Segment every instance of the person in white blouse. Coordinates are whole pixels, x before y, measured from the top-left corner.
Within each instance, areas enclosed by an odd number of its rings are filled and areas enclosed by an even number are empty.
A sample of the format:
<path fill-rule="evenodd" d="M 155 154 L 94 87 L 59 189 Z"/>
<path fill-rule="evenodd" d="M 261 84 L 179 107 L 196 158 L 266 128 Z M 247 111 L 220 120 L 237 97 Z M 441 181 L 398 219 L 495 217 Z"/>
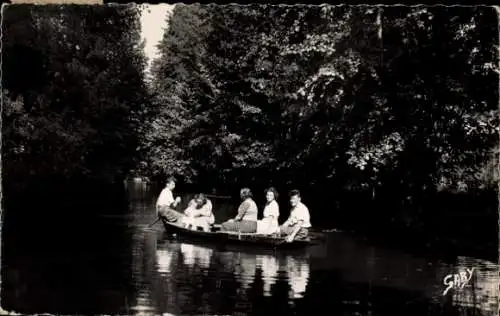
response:
<path fill-rule="evenodd" d="M 190 201 L 187 207 L 184 212 L 185 217 L 183 220 L 186 228 L 195 229 L 201 227 L 207 233 L 210 229 L 211 225 L 214 225 L 215 219 L 212 209 L 213 207 L 211 202 L 203 193 L 199 193 Z"/>
<path fill-rule="evenodd" d="M 292 208 L 289 218 L 281 225 L 280 230 L 280 234 L 286 236 L 286 242 L 292 242 L 296 238 L 302 239 L 307 238 L 309 232 L 309 228 L 311 227 L 309 210 L 301 201 L 300 191 L 296 190 L 292 190 L 290 193 L 290 201 Z"/>
<path fill-rule="evenodd" d="M 266 190 L 266 198 L 267 202 L 264 208 L 263 213 L 263 219 L 259 220 L 257 224 L 257 234 L 264 234 L 268 235 L 272 234 L 279 233 L 279 225 L 278 221 L 279 215 L 279 206 L 277 201 L 278 197 L 278 193 L 275 188 L 272 187 Z"/>
<path fill-rule="evenodd" d="M 157 200 L 156 204 L 156 208 L 158 216 L 164 218 L 168 221 L 174 222 L 178 220 L 180 216 L 178 214 L 182 214 L 174 210 L 181 201 L 180 196 L 174 199 L 173 195 L 173 191 L 175 187 L 176 180 L 172 177 L 168 177 L 165 188 L 161 192 Z"/>

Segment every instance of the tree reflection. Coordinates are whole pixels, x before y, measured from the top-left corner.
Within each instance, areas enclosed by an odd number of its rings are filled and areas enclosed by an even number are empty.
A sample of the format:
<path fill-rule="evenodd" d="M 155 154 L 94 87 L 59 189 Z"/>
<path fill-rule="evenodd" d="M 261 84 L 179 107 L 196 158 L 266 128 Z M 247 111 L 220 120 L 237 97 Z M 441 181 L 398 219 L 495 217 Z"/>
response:
<path fill-rule="evenodd" d="M 154 312 L 153 303 L 154 299 L 152 295 L 151 288 L 152 283 L 155 277 L 155 270 L 150 268 L 154 266 L 156 253 L 152 251 L 156 248 L 156 236 L 151 233 L 145 232 L 140 229 L 136 229 L 132 236 L 132 250 L 133 254 L 132 269 L 133 278 L 134 280 L 135 296 L 132 300 L 132 305 L 129 309 L 129 313 L 132 312 L 137 315 L 143 315 Z"/>

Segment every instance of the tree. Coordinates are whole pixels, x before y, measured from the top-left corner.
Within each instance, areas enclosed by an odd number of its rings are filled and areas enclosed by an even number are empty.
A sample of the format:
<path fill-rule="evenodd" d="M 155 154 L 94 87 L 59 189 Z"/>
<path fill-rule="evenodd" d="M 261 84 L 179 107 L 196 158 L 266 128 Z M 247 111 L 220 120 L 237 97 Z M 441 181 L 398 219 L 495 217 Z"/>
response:
<path fill-rule="evenodd" d="M 135 164 L 140 114 L 148 100 L 143 79 L 143 71 L 145 64 L 140 38 L 137 9 L 133 6 L 43 6 L 19 5 L 5 7 L 3 28 L 5 41 L 3 50 L 4 119 L 3 130 L 4 174 L 7 179 L 16 179 L 18 184 L 30 179 L 63 178 L 67 179 L 84 178 L 109 181 L 121 180 Z"/>
<path fill-rule="evenodd" d="M 153 61 L 152 72 L 153 77 L 150 87 L 152 98 L 152 106 L 145 123 L 143 148 L 146 152 L 142 167 L 154 175 L 169 174 L 184 174 L 189 180 L 195 170 L 190 166 L 190 161 L 185 155 L 186 143 L 181 136 L 184 130 L 194 123 L 194 112 L 207 106 L 218 91 L 211 81 L 206 68 L 206 37 L 210 29 L 208 13 L 201 5 L 177 5 L 168 19 L 168 27 L 159 46 L 160 57 Z"/>
<path fill-rule="evenodd" d="M 223 184 L 270 182 L 275 178 L 344 190 L 370 190 L 375 198 L 375 190 L 397 195 L 399 199 L 435 191 L 446 181 L 445 189 L 454 191 L 466 188 L 485 188 L 484 169 L 492 164 L 491 155 L 498 132 L 496 79 L 497 75 L 492 67 L 498 57 L 495 48 L 496 15 L 489 7 L 473 9 L 409 7 L 405 8 L 330 6 L 283 6 L 259 5 L 245 6 L 181 6 L 171 18 L 172 25 L 163 41 L 163 54 L 157 62 L 156 84 L 166 98 L 156 103 L 170 118 L 156 127 L 156 132 L 167 146 L 152 155 L 166 160 L 160 169 L 189 175 L 190 180 L 207 178 Z"/>

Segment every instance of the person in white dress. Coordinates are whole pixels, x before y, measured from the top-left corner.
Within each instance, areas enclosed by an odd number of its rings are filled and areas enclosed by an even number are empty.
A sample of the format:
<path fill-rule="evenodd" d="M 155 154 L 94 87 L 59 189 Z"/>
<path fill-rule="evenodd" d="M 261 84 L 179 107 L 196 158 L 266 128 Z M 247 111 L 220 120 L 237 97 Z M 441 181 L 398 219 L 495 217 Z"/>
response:
<path fill-rule="evenodd" d="M 266 198 L 267 202 L 263 211 L 263 219 L 259 220 L 257 224 L 257 234 L 264 234 L 268 235 L 272 234 L 279 233 L 279 225 L 278 221 L 279 215 L 279 206 L 277 201 L 278 193 L 275 188 L 272 187 L 266 190 Z"/>

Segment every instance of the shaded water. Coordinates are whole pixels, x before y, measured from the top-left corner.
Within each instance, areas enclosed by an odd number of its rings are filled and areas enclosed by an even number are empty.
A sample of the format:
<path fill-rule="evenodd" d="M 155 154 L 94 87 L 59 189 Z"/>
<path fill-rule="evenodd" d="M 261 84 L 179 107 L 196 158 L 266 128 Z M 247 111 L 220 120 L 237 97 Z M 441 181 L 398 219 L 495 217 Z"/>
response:
<path fill-rule="evenodd" d="M 4 309 L 27 313 L 78 314 L 131 314 L 152 315 L 233 314 L 248 315 L 285 314 L 324 315 L 497 315 L 498 271 L 494 262 L 458 255 L 444 259 L 431 256 L 413 255 L 409 252 L 392 249 L 341 233 L 329 233 L 325 243 L 300 252 L 243 251 L 237 248 L 224 250 L 205 244 L 195 244 L 166 236 L 160 223 L 148 230 L 147 225 L 155 220 L 154 205 L 156 196 L 143 184 L 130 184 L 128 188 L 129 196 L 129 212 L 124 216 L 102 209 L 96 222 L 85 230 L 85 238 L 77 238 L 84 230 L 71 234 L 58 233 L 56 225 L 47 228 L 48 233 L 30 237 L 30 244 L 18 242 L 18 235 L 23 231 L 21 226 L 4 235 L 3 240 L 6 250 L 2 257 L 2 305 Z M 446 275 L 463 271 L 467 268 L 475 268 L 472 279 L 463 289 L 450 290 L 445 296 L 443 280 Z M 221 221 L 229 215 L 218 212 L 217 219 Z"/>

